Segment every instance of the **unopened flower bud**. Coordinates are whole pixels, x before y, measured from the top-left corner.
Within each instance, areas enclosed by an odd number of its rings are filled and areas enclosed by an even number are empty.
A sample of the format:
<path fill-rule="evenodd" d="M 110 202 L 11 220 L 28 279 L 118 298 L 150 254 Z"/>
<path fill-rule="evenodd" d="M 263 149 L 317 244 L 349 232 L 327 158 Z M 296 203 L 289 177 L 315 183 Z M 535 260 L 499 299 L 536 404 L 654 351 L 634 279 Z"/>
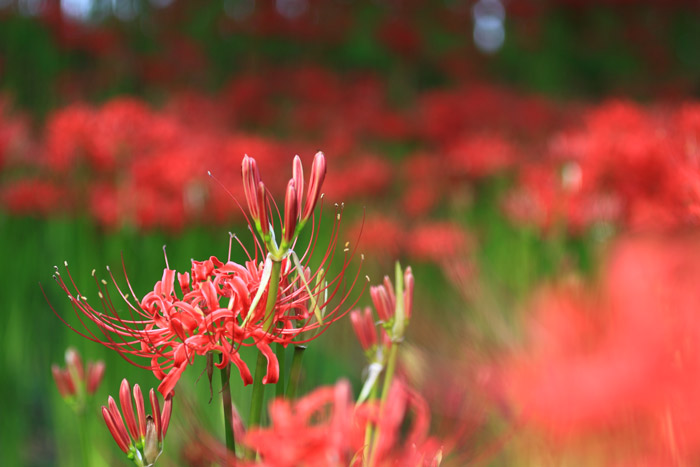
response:
<path fill-rule="evenodd" d="M 268 208 L 268 203 L 266 197 L 266 191 L 264 183 L 262 181 L 258 183 L 257 192 L 257 201 L 259 209 L 258 217 L 260 224 L 261 231 L 263 235 L 268 235 L 269 233 Z"/>
<path fill-rule="evenodd" d="M 370 294 L 377 313 L 381 321 L 385 323 L 389 322 L 392 318 L 394 314 L 394 308 L 395 304 L 391 300 L 388 291 L 384 285 L 370 287 Z"/>
<path fill-rule="evenodd" d="M 301 160 L 298 155 L 294 157 L 293 164 L 293 179 L 295 184 L 295 188 L 297 193 L 297 206 L 300 211 L 301 209 L 303 198 L 304 181 L 303 176 L 303 168 Z"/>
<path fill-rule="evenodd" d="M 146 465 L 150 465 L 154 463 L 161 453 L 161 448 L 157 431 L 156 423 L 154 422 L 154 418 L 149 414 L 146 419 L 146 433 L 144 441 L 143 454 Z"/>
<path fill-rule="evenodd" d="M 287 188 L 285 200 L 284 236 L 283 241 L 288 244 L 293 242 L 295 231 L 297 225 L 298 215 L 297 192 L 295 188 L 295 183 L 294 179 L 290 179 Z"/>
<path fill-rule="evenodd" d="M 353 329 L 363 350 L 368 351 L 377 344 L 377 334 L 375 325 L 374 325 L 372 313 L 370 308 L 366 307 L 362 312 L 359 310 L 354 310 L 350 312 L 350 316 Z"/>
<path fill-rule="evenodd" d="M 134 414 L 134 409 L 131 398 L 131 387 L 125 378 L 120 385 L 119 397 L 126 426 L 113 398 L 109 397 L 107 407 L 102 406 L 102 413 L 107 426 L 121 450 L 139 465 L 152 466 L 162 452 L 163 440 L 169 424 L 172 407 L 172 397 L 168 396 L 165 400 L 164 410 L 161 412 L 157 394 L 152 388 L 150 392 L 150 401 L 152 409 L 152 414 L 145 416 L 143 396 L 138 385 L 134 385 L 133 394 L 136 407 L 136 418 Z"/>
<path fill-rule="evenodd" d="M 65 357 L 67 368 L 73 378 L 74 382 L 83 381 L 84 379 L 84 369 L 82 361 L 80 355 L 76 349 L 71 347 L 66 350 Z"/>
<path fill-rule="evenodd" d="M 254 158 L 245 155 L 242 164 L 242 175 L 244 192 L 251 216 L 255 221 L 259 221 L 261 207 L 258 202 L 257 192 L 260 181 L 260 177 L 257 164 Z"/>
<path fill-rule="evenodd" d="M 326 172 L 326 163 L 324 154 L 319 151 L 315 156 L 312 164 L 309 185 L 307 195 L 306 203 L 301 217 L 303 221 L 308 220 L 311 216 L 320 195 L 322 186 Z"/>
<path fill-rule="evenodd" d="M 88 362 L 87 369 L 87 390 L 88 394 L 92 394 L 96 391 L 100 384 L 104 375 L 105 369 L 105 363 L 102 361 L 95 362 Z"/>
<path fill-rule="evenodd" d="M 70 397 L 75 395 L 75 388 L 73 384 L 69 374 L 56 365 L 54 364 L 51 369 L 54 380 L 60 395 L 64 398 Z"/>

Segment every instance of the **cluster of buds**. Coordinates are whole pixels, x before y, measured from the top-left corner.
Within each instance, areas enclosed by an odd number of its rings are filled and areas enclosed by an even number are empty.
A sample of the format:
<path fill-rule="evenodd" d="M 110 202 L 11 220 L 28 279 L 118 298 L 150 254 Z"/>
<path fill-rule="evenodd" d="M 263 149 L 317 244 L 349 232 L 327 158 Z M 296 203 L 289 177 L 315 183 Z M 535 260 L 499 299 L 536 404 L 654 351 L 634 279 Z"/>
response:
<path fill-rule="evenodd" d="M 389 354 L 388 350 L 403 341 L 406 327 L 411 317 L 413 297 L 414 279 L 411 268 L 407 267 L 403 272 L 400 265 L 397 261 L 395 284 L 392 284 L 389 277 L 385 276 L 382 284 L 370 288 L 371 297 L 378 316 L 381 327 L 378 333 L 371 308 L 367 307 L 362 311 L 354 309 L 350 314 L 351 322 L 357 338 L 369 362 L 368 373 L 364 386 L 359 398 L 360 402 L 368 397 L 372 388 L 376 385 L 380 374 L 385 368 Z"/>
<path fill-rule="evenodd" d="M 319 151 L 315 155 L 312 165 L 305 203 L 303 195 L 304 187 L 303 167 L 299 156 L 295 156 L 293 163 L 293 174 L 288 183 L 285 196 L 284 217 L 282 224 L 282 242 L 278 245 L 275 237 L 273 219 L 267 189 L 261 179 L 256 160 L 246 155 L 242 164 L 243 187 L 251 218 L 256 229 L 267 249 L 274 259 L 281 260 L 293 245 L 299 233 L 307 222 L 312 216 L 316 205 L 321 195 L 321 190 L 326 172 L 326 162 L 324 154 Z"/>
<path fill-rule="evenodd" d="M 407 266 L 406 270 L 402 272 L 400 264 L 396 262 L 395 283 L 393 287 L 389 277 L 385 275 L 383 284 L 371 287 L 370 292 L 373 303 L 382 324 L 392 342 L 399 342 L 403 339 L 406 327 L 411 317 L 414 282 L 411 268 Z"/>
<path fill-rule="evenodd" d="M 85 396 L 94 394 L 101 382 L 104 374 L 105 366 L 104 362 L 100 361 L 95 362 L 89 361 L 86 368 L 84 367 L 81 356 L 76 349 L 71 347 L 66 350 L 65 355 L 66 368 L 60 368 L 57 364 L 52 365 L 52 374 L 60 395 L 72 405 L 75 410 L 80 411 L 85 407 Z"/>
<path fill-rule="evenodd" d="M 121 407 L 124 416 L 123 420 L 114 400 L 110 395 L 107 406 L 102 406 L 102 412 L 106 425 L 120 449 L 139 467 L 148 467 L 154 464 L 162 452 L 163 446 L 163 441 L 168 429 L 172 408 L 172 395 L 166 397 L 163 409 L 161 412 L 159 401 L 155 391 L 151 388 L 149 396 L 152 410 L 152 414 L 146 415 L 143 396 L 140 387 L 136 383 L 133 388 L 133 400 L 136 406 L 136 416 L 134 416 L 134 409 L 131 396 L 131 387 L 125 378 L 121 383 L 119 395 Z"/>

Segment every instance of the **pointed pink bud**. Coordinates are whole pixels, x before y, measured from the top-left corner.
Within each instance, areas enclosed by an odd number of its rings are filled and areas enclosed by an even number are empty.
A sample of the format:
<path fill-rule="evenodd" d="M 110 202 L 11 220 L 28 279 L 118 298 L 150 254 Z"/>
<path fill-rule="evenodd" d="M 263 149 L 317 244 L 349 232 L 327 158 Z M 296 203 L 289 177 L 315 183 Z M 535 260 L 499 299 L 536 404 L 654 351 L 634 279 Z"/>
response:
<path fill-rule="evenodd" d="M 326 172 L 326 163 L 324 154 L 319 151 L 315 156 L 312 164 L 309 184 L 306 201 L 301 218 L 304 221 L 308 220 L 311 216 L 321 193 L 322 186 Z"/>
<path fill-rule="evenodd" d="M 257 190 L 257 200 L 259 208 L 259 219 L 262 233 L 266 236 L 269 232 L 269 226 L 268 215 L 269 207 L 266 195 L 266 191 L 265 186 L 263 182 L 259 182 Z"/>
<path fill-rule="evenodd" d="M 354 310 L 350 312 L 350 318 L 353 329 L 360 344 L 363 350 L 367 350 L 369 347 L 367 339 L 366 340 L 365 329 L 363 323 L 363 319 L 360 310 Z"/>
<path fill-rule="evenodd" d="M 69 387 L 66 381 L 64 373 L 58 366 L 54 364 L 51 368 L 53 377 L 58 390 L 61 396 L 64 398 L 74 395 L 75 394 L 70 392 Z"/>
<path fill-rule="evenodd" d="M 385 275 L 384 278 L 384 285 L 385 289 L 388 294 L 392 310 L 393 309 L 395 308 L 396 298 L 394 290 L 394 285 L 389 277 L 390 276 Z"/>
<path fill-rule="evenodd" d="M 367 306 L 363 311 L 357 310 L 352 311 L 350 315 L 352 325 L 361 347 L 366 351 L 373 347 L 377 342 L 377 337 L 376 328 L 374 324 L 371 309 Z"/>
<path fill-rule="evenodd" d="M 122 436 L 127 434 L 125 433 L 121 433 L 118 428 L 109 410 L 104 406 L 102 406 L 102 411 L 103 417 L 108 428 L 112 436 L 118 445 L 121 450 L 125 453 L 129 452 L 130 441 Z"/>
<path fill-rule="evenodd" d="M 297 204 L 299 211 L 302 205 L 303 199 L 303 195 L 304 183 L 302 162 L 298 155 L 294 157 L 293 164 L 293 179 L 295 184 L 295 188 L 297 193 Z"/>
<path fill-rule="evenodd" d="M 388 322 L 393 318 L 395 311 L 394 304 L 391 303 L 390 298 L 386 289 L 383 285 L 375 286 L 370 287 L 370 295 L 378 315 L 382 322 Z"/>
<path fill-rule="evenodd" d="M 73 377 L 67 369 L 62 369 L 61 373 L 65 386 L 69 396 L 77 396 L 77 387 Z"/>
<path fill-rule="evenodd" d="M 370 307 L 365 307 L 364 311 L 363 322 L 365 329 L 365 334 L 367 337 L 369 348 L 377 344 L 377 334 L 376 327 L 374 321 L 372 312 Z"/>
<path fill-rule="evenodd" d="M 161 425 L 161 413 L 158 399 L 155 391 L 152 388 L 149 393 L 152 410 L 153 418 L 155 423 L 155 427 L 157 438 L 159 442 L 163 440 Z"/>
<path fill-rule="evenodd" d="M 405 314 L 406 320 L 410 320 L 412 312 L 413 295 L 414 285 L 414 279 L 411 268 L 410 266 L 406 268 L 404 275 L 404 304 Z"/>
<path fill-rule="evenodd" d="M 142 392 L 138 384 L 135 384 L 133 388 L 133 393 L 134 399 L 136 406 L 137 415 L 139 426 L 139 433 L 140 437 L 144 437 L 146 433 L 146 419 L 144 403 Z"/>
<path fill-rule="evenodd" d="M 120 402 L 126 424 L 132 439 L 138 439 L 139 435 L 134 415 L 133 406 L 131 398 L 131 389 L 127 380 L 123 379 L 121 383 L 119 394 Z"/>
<path fill-rule="evenodd" d="M 124 425 L 121 415 L 113 398 L 109 395 L 108 402 L 108 407 L 110 415 L 117 433 L 125 445 L 129 446 L 130 442 L 129 436 Z M 114 435 L 114 431 L 112 434 Z M 115 436 L 115 440 L 117 439 Z"/>
<path fill-rule="evenodd" d="M 73 378 L 77 378 L 78 381 L 74 381 L 75 383 L 84 381 L 84 369 L 81 357 L 77 350 L 71 347 L 66 350 L 65 359 L 68 368 Z"/>
<path fill-rule="evenodd" d="M 298 215 L 297 193 L 295 187 L 295 179 L 290 179 L 287 189 L 285 199 L 284 236 L 283 241 L 290 243 L 293 241 L 299 213 Z"/>
<path fill-rule="evenodd" d="M 87 390 L 88 394 L 93 394 L 97 389 L 101 383 L 105 370 L 105 363 L 102 361 L 98 361 L 96 362 L 89 362 L 87 369 Z"/>
<path fill-rule="evenodd" d="M 172 393 L 165 398 L 164 406 L 162 413 L 162 420 L 161 425 L 162 435 L 163 439 L 167 433 L 170 421 L 172 412 Z"/>
<path fill-rule="evenodd" d="M 257 192 L 260 181 L 260 177 L 257 165 L 255 159 L 245 155 L 242 164 L 242 175 L 244 192 L 251 216 L 254 220 L 259 221 L 260 219 L 260 206 L 258 203 Z"/>

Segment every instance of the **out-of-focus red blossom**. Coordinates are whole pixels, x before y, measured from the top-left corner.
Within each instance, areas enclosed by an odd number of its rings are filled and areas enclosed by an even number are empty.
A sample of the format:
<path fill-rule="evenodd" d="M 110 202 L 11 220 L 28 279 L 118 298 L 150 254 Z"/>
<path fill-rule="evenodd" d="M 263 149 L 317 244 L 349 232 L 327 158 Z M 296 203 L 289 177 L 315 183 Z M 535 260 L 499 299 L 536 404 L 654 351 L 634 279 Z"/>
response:
<path fill-rule="evenodd" d="M 370 465 L 437 466 L 443 454 L 440 441 L 428 437 L 429 419 L 429 410 L 424 400 L 400 382 L 393 384 L 384 409 L 380 411 L 378 403 L 372 402 L 355 405 L 351 398 L 350 385 L 346 382 L 341 382 L 333 387 L 323 387 L 295 402 L 279 399 L 271 403 L 269 410 L 272 425 L 268 428 L 258 428 L 247 432 L 244 443 L 259 453 L 262 462 L 255 464 L 244 464 L 274 467 L 290 467 L 298 465 L 319 466 L 362 466 L 366 423 L 378 424 L 379 439 L 376 445 L 376 452 Z M 405 431 L 405 422 L 409 419 L 410 424 Z"/>
<path fill-rule="evenodd" d="M 516 152 L 512 144 L 502 137 L 497 135 L 479 135 L 479 136 L 461 138 L 455 142 L 447 154 L 447 159 L 452 170 L 450 174 L 480 178 L 496 173 L 510 167 L 517 159 Z"/>
<path fill-rule="evenodd" d="M 528 220 L 544 227 L 554 222 L 563 222 L 573 230 L 580 230 L 598 221 L 619 222 L 628 227 L 642 230 L 666 228 L 698 222 L 694 206 L 697 206 L 700 166 L 697 161 L 697 105 L 686 105 L 678 108 L 644 107 L 624 101 L 610 101 L 589 109 L 584 114 L 583 123 L 552 136 L 548 151 L 549 164 L 522 168 L 519 185 L 506 200 L 506 211 L 513 217 L 522 221 Z"/>
<path fill-rule="evenodd" d="M 85 394 L 91 395 L 96 391 L 102 380 L 105 369 L 105 365 L 103 361 L 89 361 L 86 368 L 84 367 L 81 356 L 75 348 L 68 348 L 65 354 L 66 368 L 61 368 L 57 365 L 52 365 L 52 374 L 58 390 L 63 398 L 82 396 Z"/>
<path fill-rule="evenodd" d="M 416 26 L 405 20 L 392 19 L 385 22 L 381 25 L 378 34 L 380 41 L 392 50 L 401 55 L 410 58 L 417 54 L 421 45 L 421 38 Z"/>
<path fill-rule="evenodd" d="M 397 220 L 376 214 L 372 214 L 350 227 L 350 238 L 359 238 L 359 249 L 364 253 L 369 255 L 374 258 L 379 259 L 392 260 L 399 256 L 403 250 L 405 237 L 404 227 Z"/>
<path fill-rule="evenodd" d="M 464 228 L 456 224 L 448 222 L 421 223 L 411 230 L 407 235 L 407 253 L 413 258 L 423 261 L 429 261 L 440 263 L 446 259 L 464 253 L 469 247 L 471 240 Z"/>
<path fill-rule="evenodd" d="M 363 156 L 355 159 L 351 164 L 330 170 L 327 176 L 326 186 L 326 193 L 330 200 L 345 200 L 355 197 L 359 194 L 363 196 L 377 196 L 387 189 L 391 181 L 392 169 L 388 162 L 375 156 Z"/>
<path fill-rule="evenodd" d="M 46 216 L 53 215 L 59 212 L 70 212 L 73 201 L 73 196 L 69 190 L 50 181 L 38 179 L 22 179 L 9 183 L 0 188 L 0 199 L 5 207 L 12 213 L 18 215 L 37 215 Z"/>
<path fill-rule="evenodd" d="M 700 413 L 697 395 L 700 389 L 700 318 L 697 312 L 700 302 L 696 284 L 700 281 L 700 268 L 696 259 L 700 253 L 700 241 L 693 233 L 670 237 L 630 238 L 621 241 L 614 248 L 599 289 L 592 294 L 576 285 L 545 291 L 536 303 L 528 331 L 528 343 L 503 366 L 503 390 L 522 422 L 551 436 L 554 441 L 575 440 L 593 435 L 623 443 L 629 435 L 642 442 L 634 443 L 636 455 L 665 459 L 668 464 L 697 459 L 700 454 L 700 430 L 697 423 Z"/>
<path fill-rule="evenodd" d="M 443 160 L 436 154 L 417 153 L 404 160 L 402 164 L 403 171 L 402 175 L 404 187 L 401 203 L 404 212 L 413 217 L 418 217 L 428 214 L 433 207 L 438 203 L 442 195 L 447 188 L 444 183 L 445 182 Z"/>

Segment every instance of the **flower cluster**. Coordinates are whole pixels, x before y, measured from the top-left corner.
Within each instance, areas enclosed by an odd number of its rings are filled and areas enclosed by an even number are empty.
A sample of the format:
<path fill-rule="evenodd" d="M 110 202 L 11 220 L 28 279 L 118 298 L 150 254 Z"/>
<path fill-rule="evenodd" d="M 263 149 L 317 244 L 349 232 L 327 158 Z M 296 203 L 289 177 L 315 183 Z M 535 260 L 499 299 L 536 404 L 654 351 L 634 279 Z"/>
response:
<path fill-rule="evenodd" d="M 59 392 L 63 398 L 72 402 L 77 410 L 82 410 L 85 403 L 85 396 L 94 394 L 101 382 L 105 371 L 105 364 L 101 361 L 94 362 L 90 361 L 84 366 L 80 355 L 77 350 L 73 348 L 66 349 L 65 357 L 66 367 L 62 368 L 54 364 L 51 369 L 54 380 Z"/>
<path fill-rule="evenodd" d="M 102 415 L 107 426 L 118 446 L 138 467 L 148 467 L 154 465 L 163 450 L 163 440 L 168 430 L 172 408 L 172 396 L 166 396 L 162 412 L 158 398 L 154 390 L 150 390 L 149 397 L 152 410 L 152 414 L 146 415 L 143 396 L 139 385 L 135 384 L 133 388 L 133 401 L 132 403 L 131 389 L 127 380 L 123 379 L 120 387 L 119 398 L 123 415 L 123 419 L 113 398 L 109 396 L 107 406 L 102 406 Z M 134 402 L 136 406 L 136 417 L 134 413 Z"/>
<path fill-rule="evenodd" d="M 401 465 L 412 466 L 438 466 L 443 455 L 439 441 L 428 436 L 430 415 L 426 402 L 402 383 L 397 382 L 392 385 L 387 403 L 382 409 L 377 401 L 356 404 L 352 401 L 350 388 L 347 382 L 341 382 L 332 387 L 324 387 L 293 403 L 285 400 L 277 400 L 271 403 L 269 410 L 271 421 L 271 427 L 253 430 L 247 433 L 245 443 L 261 455 L 261 465 L 281 467 L 298 465 L 321 466 Z M 365 435 L 368 427 L 374 427 L 381 435 L 371 459 L 365 458 Z"/>
<path fill-rule="evenodd" d="M 250 216 L 263 241 L 256 241 L 254 255 L 243 266 L 230 260 L 231 245 L 235 237 L 231 236 L 229 246 L 229 259 L 224 262 L 213 256 L 205 261 L 193 261 L 191 272 L 179 273 L 166 267 L 161 280 L 137 303 L 130 303 L 127 294 L 135 295 L 127 278 L 128 292 L 123 291 L 112 276 L 117 292 L 130 308 L 129 317 L 121 317 L 114 306 L 105 281 L 95 280 L 104 312 L 92 307 L 77 288 L 67 268 L 68 281 L 57 271 L 54 277 L 68 296 L 75 311 L 86 330 L 82 335 L 117 351 L 130 361 L 133 356 L 150 359 L 147 367 L 162 381 L 158 389 L 165 396 L 171 393 L 182 373 L 197 355 L 217 354 L 221 357 L 216 366 L 223 369 L 231 363 L 237 367 L 245 385 L 254 382 L 251 373 L 239 354 L 240 345 L 257 347 L 267 360 L 267 373 L 263 383 L 277 383 L 280 365 L 270 344 L 301 344 L 318 336 L 332 323 L 344 315 L 343 304 L 349 298 L 352 287 L 344 289 L 344 274 L 352 258 L 352 254 L 345 254 L 338 276 L 328 276 L 329 268 L 333 268 L 338 234 L 337 223 L 327 251 L 318 263 L 318 269 L 312 273 L 308 265 L 316 245 L 319 225 L 315 225 L 315 232 L 301 259 L 293 250 L 298 234 L 307 221 L 315 224 L 313 210 L 320 196 L 325 164 L 324 156 L 320 153 L 315 158 L 304 210 L 295 208 L 303 203 L 294 186 L 303 187 L 300 159 L 295 159 L 294 179 L 289 183 L 282 244 L 276 245 L 270 223 L 271 213 L 264 185 L 260 180 L 255 160 L 247 156 L 243 162 L 243 177 L 254 182 L 245 192 L 248 197 L 255 186 L 255 198 L 249 197 Z M 92 332 L 89 322 L 97 326 L 99 334 Z M 358 280 L 359 269 L 351 284 Z M 338 211 L 336 223 L 342 218 Z"/>

